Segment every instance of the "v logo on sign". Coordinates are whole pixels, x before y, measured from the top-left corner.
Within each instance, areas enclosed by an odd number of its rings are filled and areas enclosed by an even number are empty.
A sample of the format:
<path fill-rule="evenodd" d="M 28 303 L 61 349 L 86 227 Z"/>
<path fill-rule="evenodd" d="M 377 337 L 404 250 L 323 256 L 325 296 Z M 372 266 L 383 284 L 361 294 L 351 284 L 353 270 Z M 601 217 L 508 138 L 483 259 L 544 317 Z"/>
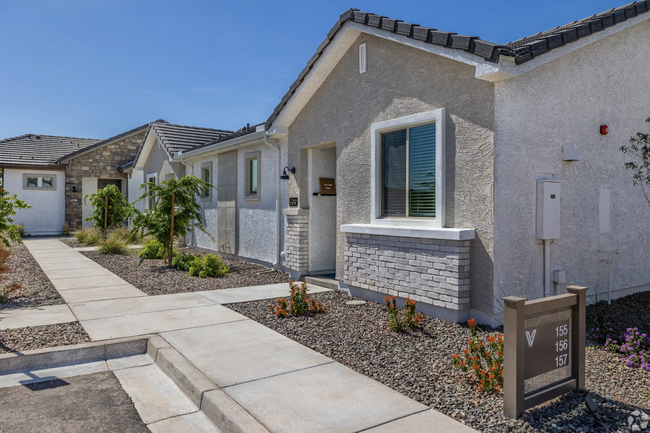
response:
<path fill-rule="evenodd" d="M 528 341 L 529 347 L 532 347 L 534 343 L 534 341 L 536 334 L 536 330 L 535 328 L 532 332 L 526 331 L 526 336 Z"/>

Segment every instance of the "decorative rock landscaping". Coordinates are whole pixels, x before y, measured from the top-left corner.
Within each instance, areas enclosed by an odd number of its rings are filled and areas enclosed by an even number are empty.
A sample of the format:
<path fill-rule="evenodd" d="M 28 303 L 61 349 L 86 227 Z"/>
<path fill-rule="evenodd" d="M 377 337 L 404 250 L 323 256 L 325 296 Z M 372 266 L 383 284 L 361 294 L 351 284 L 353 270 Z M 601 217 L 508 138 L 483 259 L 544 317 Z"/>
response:
<path fill-rule="evenodd" d="M 593 432 L 617 432 L 630 431 L 632 425 L 642 426 L 642 413 L 650 414 L 650 373 L 627 367 L 620 361 L 620 356 L 588 346 L 586 355 L 587 385 L 599 412 L 592 415 L 585 406 L 584 396 L 579 393 L 570 394 L 528 411 L 521 419 L 514 421 L 502 416 L 502 398 L 500 394 L 487 394 L 479 392 L 469 376 L 452 367 L 451 356 L 465 348 L 470 335 L 466 326 L 426 317 L 421 328 L 398 334 L 389 330 L 388 315 L 384 306 L 372 302 L 362 305 L 346 305 L 352 298 L 343 292 L 315 294 L 315 299 L 327 305 L 329 310 L 324 314 L 279 319 L 271 313 L 268 300 L 228 305 L 228 307 L 276 331 L 390 387 L 457 420 L 483 432 L 564 432 L 568 431 Z M 638 303 L 635 310 L 641 309 Z"/>
<path fill-rule="evenodd" d="M 90 338 L 81 325 L 77 322 L 71 322 L 71 323 L 21 328 L 0 331 L 0 353 L 21 352 L 28 350 L 38 349 L 70 345 L 89 342 Z"/>
<path fill-rule="evenodd" d="M 7 278 L 6 285 L 18 284 L 21 288 L 7 295 L 8 302 L 0 303 L 0 310 L 18 308 L 31 308 L 49 305 L 57 305 L 65 303 L 57 291 L 23 243 L 13 242 L 10 251 L 10 255 L 7 263 L 11 270 L 6 274 Z"/>
<path fill-rule="evenodd" d="M 224 276 L 217 278 L 201 278 L 189 276 L 187 272 L 172 269 L 164 265 L 162 260 L 140 260 L 137 256 L 138 251 L 134 251 L 131 255 L 102 255 L 96 252 L 83 252 L 84 255 L 149 295 L 157 295 L 254 286 L 280 283 L 289 281 L 289 275 L 255 264 L 236 260 L 222 259 L 229 268 L 229 272 Z M 204 254 L 191 250 L 195 254 Z"/>

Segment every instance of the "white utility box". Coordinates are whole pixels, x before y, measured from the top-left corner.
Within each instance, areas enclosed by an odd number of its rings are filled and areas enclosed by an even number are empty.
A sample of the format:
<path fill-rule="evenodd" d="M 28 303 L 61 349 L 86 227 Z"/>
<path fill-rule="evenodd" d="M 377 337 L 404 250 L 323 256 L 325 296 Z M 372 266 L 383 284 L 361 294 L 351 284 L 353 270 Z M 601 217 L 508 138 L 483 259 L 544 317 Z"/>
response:
<path fill-rule="evenodd" d="M 536 207 L 536 235 L 537 239 L 547 240 L 560 239 L 560 197 L 561 185 L 560 181 L 550 180 L 537 180 Z"/>

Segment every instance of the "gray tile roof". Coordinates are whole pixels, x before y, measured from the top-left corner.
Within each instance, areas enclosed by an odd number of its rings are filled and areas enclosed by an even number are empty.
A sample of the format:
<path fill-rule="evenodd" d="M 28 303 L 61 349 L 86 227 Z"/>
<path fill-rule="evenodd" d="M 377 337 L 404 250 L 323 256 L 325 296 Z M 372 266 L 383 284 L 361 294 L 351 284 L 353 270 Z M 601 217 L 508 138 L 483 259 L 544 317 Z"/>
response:
<path fill-rule="evenodd" d="M 498 44 L 486 41 L 475 36 L 459 35 L 455 33 L 438 30 L 354 9 L 349 9 L 341 15 L 315 53 L 296 79 L 266 122 L 267 131 L 296 90 L 338 32 L 348 21 L 384 31 L 401 35 L 426 43 L 469 52 L 488 62 L 498 63 L 500 56 L 512 57 L 517 65 L 531 60 L 552 50 L 620 23 L 650 10 L 650 0 L 636 2 L 525 38 L 505 44 Z"/>
<path fill-rule="evenodd" d="M 65 155 L 78 150 L 84 149 L 99 142 L 101 140 L 93 139 L 31 134 L 26 134 L 19 136 L 0 140 L 0 166 L 45 166 L 58 165 L 58 160 Z"/>
<path fill-rule="evenodd" d="M 84 154 L 102 147 L 110 143 L 128 136 L 134 133 L 142 131 L 146 129 L 151 125 L 158 122 L 167 123 L 164 119 L 159 119 L 157 120 L 140 126 L 133 129 L 109 138 L 98 142 L 92 145 L 82 149 L 78 149 L 60 158 L 60 160 L 64 163 L 68 161 Z"/>
<path fill-rule="evenodd" d="M 174 155 L 179 152 L 195 148 L 216 140 L 233 133 L 233 131 L 219 129 L 215 129 L 177 125 L 156 122 L 151 125 L 152 130 L 161 143 L 167 150 L 169 154 Z"/>
<path fill-rule="evenodd" d="M 199 146 L 193 148 L 190 150 L 194 150 L 212 145 L 225 142 L 235 138 L 247 135 L 256 132 L 256 127 L 263 125 L 263 123 L 256 124 L 251 126 L 250 123 L 245 126 L 230 134 L 224 135 L 215 140 L 211 141 Z"/>

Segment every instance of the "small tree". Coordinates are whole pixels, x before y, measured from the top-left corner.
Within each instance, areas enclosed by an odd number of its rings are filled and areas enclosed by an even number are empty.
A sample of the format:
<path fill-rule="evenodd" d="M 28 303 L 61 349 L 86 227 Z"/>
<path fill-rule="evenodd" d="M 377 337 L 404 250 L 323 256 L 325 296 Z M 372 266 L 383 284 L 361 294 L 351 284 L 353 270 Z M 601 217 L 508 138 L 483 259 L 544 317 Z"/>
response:
<path fill-rule="evenodd" d="M 0 238 L 2 243 L 8 247 L 10 246 L 9 240 L 19 241 L 21 240 L 20 227 L 15 225 L 12 217 L 16 215 L 16 210 L 29 208 L 32 207 L 24 201 L 17 198 L 17 194 L 12 195 L 7 191 L 3 189 L 0 189 Z"/>
<path fill-rule="evenodd" d="M 94 194 L 84 196 L 84 204 L 87 204 L 87 200 L 90 199 L 90 203 L 93 207 L 93 214 L 84 220 L 93 222 L 95 228 L 103 230 L 106 228 L 113 228 L 121 226 L 123 222 L 129 218 L 133 211 L 131 206 L 123 195 L 118 187 L 114 185 L 107 185 L 106 187 L 98 191 Z"/>
<path fill-rule="evenodd" d="M 650 134 L 646 133 L 638 132 L 635 136 L 631 137 L 628 144 L 621 146 L 620 151 L 635 157 L 635 161 L 625 162 L 625 168 L 633 172 L 633 185 L 640 185 L 644 195 L 650 205 L 650 198 L 647 194 L 645 186 L 650 184 Z M 645 121 L 650 124 L 650 118 Z"/>
<path fill-rule="evenodd" d="M 143 236 L 148 234 L 161 243 L 165 249 L 166 258 L 173 247 L 170 241 L 172 233 L 172 220 L 174 237 L 184 237 L 191 229 L 193 225 L 207 235 L 214 241 L 213 236 L 208 233 L 202 222 L 201 207 L 197 199 L 206 188 L 217 188 L 195 176 L 185 176 L 179 179 L 172 179 L 164 181 L 157 185 L 153 183 L 148 183 L 141 185 L 141 189 L 146 188 L 146 192 L 137 201 L 146 200 L 153 203 L 153 208 L 142 212 L 134 208 L 132 223 L 133 228 L 132 236 L 138 235 Z M 172 219 L 172 208 L 178 209 L 174 211 Z"/>

